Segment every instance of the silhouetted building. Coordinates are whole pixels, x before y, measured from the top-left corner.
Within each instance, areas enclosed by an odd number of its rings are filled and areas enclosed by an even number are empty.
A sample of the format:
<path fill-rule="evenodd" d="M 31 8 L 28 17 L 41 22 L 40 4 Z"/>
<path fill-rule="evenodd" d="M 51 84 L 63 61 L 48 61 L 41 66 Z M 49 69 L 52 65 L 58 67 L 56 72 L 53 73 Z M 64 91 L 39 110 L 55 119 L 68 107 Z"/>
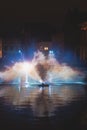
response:
<path fill-rule="evenodd" d="M 82 23 L 80 23 L 80 59 L 86 61 L 87 63 L 87 21 L 86 21 Z"/>
<path fill-rule="evenodd" d="M 21 59 L 22 57 L 22 52 L 21 54 L 22 50 L 22 47 L 20 39 L 16 38 L 4 38 L 2 44 L 2 48 L 3 52 L 2 50 L 3 54 L 3 58 L 2 56 L 4 62 L 7 63 L 5 62 L 9 62 L 9 63 L 17 61 Z"/>
<path fill-rule="evenodd" d="M 50 50 L 52 50 L 52 41 L 39 41 L 38 43 L 37 41 L 36 50 L 36 51 L 40 51 L 44 53 L 44 55 L 48 55 Z"/>
<path fill-rule="evenodd" d="M 0 39 L 0 58 L 2 58 L 3 57 L 2 52 L 2 39 Z"/>
<path fill-rule="evenodd" d="M 70 49 L 70 50 L 74 51 L 74 50 L 77 44 L 78 46 L 79 42 L 79 35 L 80 37 L 79 32 L 79 25 L 78 27 L 79 21 L 79 11 L 76 9 L 72 9 L 68 10 L 68 11 L 66 15 L 64 26 L 64 37 L 66 49 Z"/>
<path fill-rule="evenodd" d="M 76 9 L 72 9 L 68 10 L 67 14 L 66 15 L 64 26 L 64 41 L 66 49 L 67 50 L 68 50 L 72 51 L 73 55 L 75 58 L 76 59 L 80 61 L 85 61 L 87 58 L 87 22 L 86 24 L 87 18 L 87 13 L 81 12 L 77 9 L 75 8 Z"/>

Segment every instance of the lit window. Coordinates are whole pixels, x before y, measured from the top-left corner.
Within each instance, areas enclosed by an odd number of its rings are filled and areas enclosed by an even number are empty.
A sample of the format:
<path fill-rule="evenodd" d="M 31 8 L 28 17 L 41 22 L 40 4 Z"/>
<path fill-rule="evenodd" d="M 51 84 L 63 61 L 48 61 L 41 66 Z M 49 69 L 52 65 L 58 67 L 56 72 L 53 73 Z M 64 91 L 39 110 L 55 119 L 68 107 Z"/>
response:
<path fill-rule="evenodd" d="M 48 47 L 44 47 L 44 50 L 48 50 Z"/>

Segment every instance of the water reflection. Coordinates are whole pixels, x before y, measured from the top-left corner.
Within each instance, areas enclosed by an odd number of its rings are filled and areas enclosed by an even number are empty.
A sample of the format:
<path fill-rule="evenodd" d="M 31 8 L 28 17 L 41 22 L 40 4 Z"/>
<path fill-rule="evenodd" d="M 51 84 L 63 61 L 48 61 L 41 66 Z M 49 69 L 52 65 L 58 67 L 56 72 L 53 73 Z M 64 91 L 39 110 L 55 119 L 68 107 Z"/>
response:
<path fill-rule="evenodd" d="M 41 88 L 37 86 L 30 86 L 26 88 L 27 87 L 21 86 L 2 86 L 0 90 L 0 97 L 2 97 L 4 98 L 4 102 L 13 106 L 14 106 L 14 110 L 21 109 L 28 107 L 30 107 L 32 109 L 34 116 L 42 117 L 45 116 L 50 116 L 54 115 L 56 108 L 67 106 L 69 104 L 73 102 L 71 101 L 76 101 L 80 99 L 84 96 L 85 93 L 84 86 L 78 85 L 61 85 L 59 86 L 52 86 Z"/>

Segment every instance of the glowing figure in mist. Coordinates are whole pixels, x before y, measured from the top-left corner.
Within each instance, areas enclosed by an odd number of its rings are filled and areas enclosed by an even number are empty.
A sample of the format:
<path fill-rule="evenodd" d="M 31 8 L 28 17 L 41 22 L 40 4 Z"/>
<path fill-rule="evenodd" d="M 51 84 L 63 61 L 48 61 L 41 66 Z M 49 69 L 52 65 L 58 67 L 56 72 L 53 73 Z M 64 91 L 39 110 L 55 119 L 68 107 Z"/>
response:
<path fill-rule="evenodd" d="M 38 51 L 39 52 L 35 52 L 34 56 L 31 62 L 16 62 L 13 66 L 8 68 L 8 69 L 3 72 L 0 72 L 0 76 L 1 82 L 9 82 L 14 81 L 14 82 L 18 81 L 16 82 L 23 84 L 29 83 L 27 84 L 36 83 L 65 83 L 72 82 L 70 83 L 81 81 L 84 79 L 84 74 L 81 72 L 70 67 L 63 63 L 64 64 L 60 64 L 55 58 L 54 55 L 50 55 L 50 53 L 47 58 L 42 52 Z M 19 81 L 16 80 L 19 79 Z"/>

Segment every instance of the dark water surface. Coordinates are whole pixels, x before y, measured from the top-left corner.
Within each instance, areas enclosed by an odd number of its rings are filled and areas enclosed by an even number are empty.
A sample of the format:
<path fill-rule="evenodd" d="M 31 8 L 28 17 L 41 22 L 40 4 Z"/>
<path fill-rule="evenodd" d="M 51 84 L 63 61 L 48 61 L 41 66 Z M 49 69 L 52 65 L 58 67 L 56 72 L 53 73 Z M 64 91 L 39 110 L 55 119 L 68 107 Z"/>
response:
<path fill-rule="evenodd" d="M 41 88 L 37 86 L 30 86 L 26 88 L 25 86 L 9 85 L 1 85 L 0 88 L 0 130 L 7 129 L 16 129 L 14 130 L 20 129 L 24 129 L 24 130 L 28 129 L 32 130 L 30 129 L 48 129 L 67 130 L 75 130 L 73 129 L 80 130 L 87 130 L 87 86 L 85 85 L 74 85 L 76 84 L 68 85 L 64 84 L 62 85 L 52 86 Z"/>

